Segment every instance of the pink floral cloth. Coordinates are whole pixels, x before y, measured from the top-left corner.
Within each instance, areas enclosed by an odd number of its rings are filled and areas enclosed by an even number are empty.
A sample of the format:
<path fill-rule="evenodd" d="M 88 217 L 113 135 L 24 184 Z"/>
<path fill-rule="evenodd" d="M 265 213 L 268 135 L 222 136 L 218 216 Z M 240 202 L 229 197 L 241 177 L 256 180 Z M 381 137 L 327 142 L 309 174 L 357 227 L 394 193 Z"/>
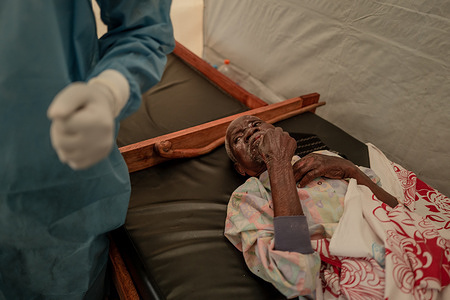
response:
<path fill-rule="evenodd" d="M 243 254 L 248 267 L 253 273 L 270 282 L 282 293 L 289 298 L 301 295 L 314 294 L 320 284 L 319 273 L 321 263 L 319 253 L 303 254 L 295 252 L 279 251 L 274 249 L 274 240 L 273 213 L 270 184 L 267 171 L 258 178 L 253 177 L 248 179 L 244 184 L 234 191 L 229 202 L 225 230 L 225 235 Z M 311 236 L 331 237 L 342 215 L 344 208 L 344 200 L 348 184 L 347 180 L 340 180 L 317 178 L 310 183 L 304 188 L 298 188 L 298 193 L 309 227 Z M 362 168 L 368 175 L 374 177 L 373 173 L 370 169 Z M 324 154 L 337 155 L 328 151 L 320 151 Z M 293 157 L 293 163 L 300 158 Z"/>

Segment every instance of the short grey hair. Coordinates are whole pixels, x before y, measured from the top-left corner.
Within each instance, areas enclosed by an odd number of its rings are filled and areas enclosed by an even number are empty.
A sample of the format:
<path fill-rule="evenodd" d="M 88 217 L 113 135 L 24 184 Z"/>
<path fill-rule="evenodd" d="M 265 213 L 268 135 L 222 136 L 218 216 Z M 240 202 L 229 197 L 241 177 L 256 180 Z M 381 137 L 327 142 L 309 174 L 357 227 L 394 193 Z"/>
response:
<path fill-rule="evenodd" d="M 236 119 L 232 120 L 234 121 L 231 121 L 226 130 L 225 139 L 225 147 L 228 157 L 235 163 L 237 163 L 237 160 L 232 150 L 227 137 L 229 129 Z"/>
<path fill-rule="evenodd" d="M 234 153 L 233 153 L 229 144 L 227 136 L 225 136 L 225 147 L 228 157 L 235 163 L 237 163 L 237 159 L 235 158 Z"/>

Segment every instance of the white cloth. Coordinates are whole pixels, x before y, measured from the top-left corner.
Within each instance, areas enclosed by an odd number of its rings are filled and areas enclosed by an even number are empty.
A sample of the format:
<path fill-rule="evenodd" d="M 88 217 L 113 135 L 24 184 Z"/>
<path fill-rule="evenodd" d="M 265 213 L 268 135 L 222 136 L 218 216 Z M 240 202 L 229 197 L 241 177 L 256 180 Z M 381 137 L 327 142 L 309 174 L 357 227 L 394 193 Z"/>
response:
<path fill-rule="evenodd" d="M 449 230 L 437 227 L 433 220 L 427 219 L 428 215 L 420 216 L 405 205 L 412 207 L 415 200 L 416 190 L 416 177 L 398 165 L 389 161 L 381 151 L 372 145 L 368 144 L 371 167 L 377 173 L 384 189 L 396 196 L 400 203 L 397 207 L 391 208 L 379 201 L 367 187 L 357 185 L 353 178 L 349 184 L 344 204 L 344 213 L 334 234 L 331 239 L 329 248 L 330 254 L 346 259 L 350 257 L 356 259 L 369 259 L 374 258 L 384 270 L 385 276 L 379 277 L 381 282 L 373 286 L 374 289 L 384 283 L 384 299 L 443 299 L 444 295 L 449 293 L 448 286 L 450 279 L 450 240 L 446 239 L 444 233 Z M 347 292 L 352 293 L 359 282 L 355 280 L 352 288 L 345 287 Z M 364 269 L 364 274 L 373 274 L 375 279 L 375 272 Z M 434 191 L 430 188 L 428 195 L 433 195 Z M 445 214 L 440 214 L 441 218 L 445 218 Z M 440 199 L 436 196 L 433 200 Z M 414 182 L 409 186 L 408 182 Z M 343 286 L 341 277 L 341 287 Z"/>

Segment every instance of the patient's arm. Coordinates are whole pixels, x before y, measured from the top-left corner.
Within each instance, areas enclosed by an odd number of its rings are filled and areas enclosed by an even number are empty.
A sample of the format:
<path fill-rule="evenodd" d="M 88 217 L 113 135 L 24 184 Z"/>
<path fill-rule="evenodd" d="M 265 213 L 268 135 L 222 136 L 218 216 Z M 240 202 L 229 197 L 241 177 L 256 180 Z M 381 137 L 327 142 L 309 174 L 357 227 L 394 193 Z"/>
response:
<path fill-rule="evenodd" d="M 283 251 L 297 252 L 306 254 L 313 253 L 310 240 L 307 221 L 302 209 L 299 199 L 294 174 L 291 163 L 291 160 L 296 148 L 296 141 L 280 128 L 277 128 L 269 130 L 265 133 L 259 146 L 260 152 L 266 164 L 270 181 L 271 190 L 274 214 L 275 249 Z"/>
<path fill-rule="evenodd" d="M 378 199 L 391 207 L 395 207 L 398 203 L 397 199 L 375 183 L 355 165 L 351 162 L 343 158 L 313 153 L 306 156 L 294 164 L 293 168 L 295 179 L 299 183 L 301 187 L 303 187 L 312 180 L 320 176 L 335 179 L 355 178 L 358 184 L 367 186 Z"/>
<path fill-rule="evenodd" d="M 274 207 L 274 216 L 288 216 L 303 215 L 303 211 L 299 199 L 296 187 L 296 183 L 291 164 L 291 160 L 296 148 L 296 141 L 279 127 L 276 128 L 267 131 L 260 142 L 259 149 L 262 157 L 267 167 L 272 193 L 272 199 Z"/>
<path fill-rule="evenodd" d="M 225 236 L 242 252 L 247 265 L 252 272 L 265 280 L 270 282 L 289 299 L 300 295 L 309 294 L 315 289 L 320 267 L 320 258 L 318 253 L 312 252 L 305 254 L 295 251 L 286 251 L 275 248 L 277 234 L 273 225 L 274 221 L 269 192 L 260 180 L 252 176 L 233 193 L 228 204 L 227 215 L 225 226 Z"/>

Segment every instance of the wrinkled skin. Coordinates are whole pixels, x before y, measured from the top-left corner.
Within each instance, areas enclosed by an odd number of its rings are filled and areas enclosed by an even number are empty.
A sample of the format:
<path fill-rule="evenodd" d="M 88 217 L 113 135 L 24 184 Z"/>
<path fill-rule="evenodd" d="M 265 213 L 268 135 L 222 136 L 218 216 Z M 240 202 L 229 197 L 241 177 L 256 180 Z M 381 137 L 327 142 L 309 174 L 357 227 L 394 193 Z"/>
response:
<path fill-rule="evenodd" d="M 303 187 L 305 186 L 314 179 L 318 177 L 324 177 L 336 179 L 354 178 L 358 168 L 354 164 L 349 161 L 339 157 L 311 153 L 307 155 L 293 165 L 296 182 L 297 182 Z"/>
<path fill-rule="evenodd" d="M 295 163 L 293 167 L 296 181 L 300 184 L 300 187 L 304 187 L 315 178 L 319 177 L 323 177 L 335 179 L 340 179 L 355 178 L 358 184 L 367 186 L 378 199 L 383 202 L 392 207 L 395 207 L 398 203 L 397 199 L 375 183 L 355 165 L 351 161 L 338 157 L 337 157 L 312 153 L 307 155 Z"/>
<path fill-rule="evenodd" d="M 343 158 L 313 153 L 306 156 L 291 166 L 291 159 L 296 149 L 296 141 L 280 128 L 267 123 L 254 116 L 243 116 L 233 121 L 227 130 L 226 138 L 236 159 L 235 168 L 241 175 L 257 176 L 268 169 L 273 196 L 275 215 L 294 215 L 303 214 L 302 209 L 298 205 L 298 197 L 296 189 L 297 181 L 303 187 L 317 177 L 325 177 L 335 179 L 355 178 L 357 183 L 368 187 L 378 199 L 394 208 L 398 203 L 396 199 L 377 185 L 355 165 L 351 162 Z"/>
<path fill-rule="evenodd" d="M 280 128 L 264 122 L 258 118 L 253 116 L 244 116 L 233 121 L 227 131 L 227 138 L 232 151 L 237 161 L 237 171 L 243 175 L 257 176 L 267 169 L 269 165 L 279 162 L 290 162 L 296 150 L 296 141 Z M 315 178 L 322 176 L 335 179 L 352 178 L 355 174 L 357 167 L 349 161 L 341 158 L 312 153 L 304 157 L 294 165 L 295 180 L 304 186 Z"/>
<path fill-rule="evenodd" d="M 253 116 L 243 116 L 233 121 L 228 127 L 226 137 L 231 150 L 236 159 L 235 166 L 236 170 L 242 175 L 257 176 L 266 170 L 266 165 L 261 154 L 259 146 L 261 143 L 262 138 L 268 130 L 272 130 L 276 127 L 272 125 L 264 122 L 258 118 Z"/>
<path fill-rule="evenodd" d="M 261 138 L 261 142 L 259 144 L 259 152 L 267 167 L 268 166 L 279 161 L 282 162 L 290 162 L 295 152 L 297 146 L 296 142 L 288 133 L 283 131 L 280 127 L 275 127 L 277 128 L 270 129 L 266 131 L 265 135 Z"/>
<path fill-rule="evenodd" d="M 243 175 L 256 176 L 267 170 L 270 178 L 274 211 L 274 216 L 304 215 L 303 213 L 298 196 L 293 170 L 291 163 L 291 159 L 296 149 L 296 141 L 280 128 L 276 128 L 254 116 L 244 116 L 237 119 L 231 123 L 227 131 L 226 139 L 235 158 L 236 158 L 235 167 L 238 172 Z"/>

